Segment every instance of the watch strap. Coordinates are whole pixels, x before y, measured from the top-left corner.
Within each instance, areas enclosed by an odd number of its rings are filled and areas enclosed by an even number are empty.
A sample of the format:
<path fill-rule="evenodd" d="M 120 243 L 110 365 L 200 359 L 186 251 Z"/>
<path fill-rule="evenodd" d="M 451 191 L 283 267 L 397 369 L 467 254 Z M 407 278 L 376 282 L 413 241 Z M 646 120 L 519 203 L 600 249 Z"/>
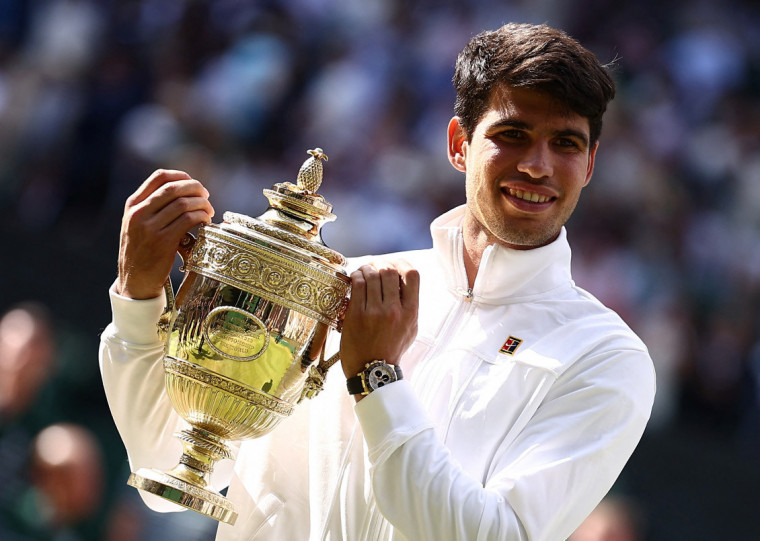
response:
<path fill-rule="evenodd" d="M 363 382 L 362 373 L 347 379 L 347 390 L 350 395 L 363 394 L 365 393 Z"/>

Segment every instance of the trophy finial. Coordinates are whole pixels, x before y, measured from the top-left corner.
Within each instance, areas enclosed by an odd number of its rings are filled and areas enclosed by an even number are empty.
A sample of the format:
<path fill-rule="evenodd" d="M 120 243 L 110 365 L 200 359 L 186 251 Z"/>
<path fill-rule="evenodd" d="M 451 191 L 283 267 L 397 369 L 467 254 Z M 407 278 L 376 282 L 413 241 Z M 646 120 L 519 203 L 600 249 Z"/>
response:
<path fill-rule="evenodd" d="M 310 193 L 315 193 L 321 185 L 323 176 L 323 169 L 322 160 L 328 161 L 328 158 L 321 148 L 316 148 L 307 152 L 312 155 L 304 162 L 299 171 L 297 178 L 297 187 L 300 189 Z"/>

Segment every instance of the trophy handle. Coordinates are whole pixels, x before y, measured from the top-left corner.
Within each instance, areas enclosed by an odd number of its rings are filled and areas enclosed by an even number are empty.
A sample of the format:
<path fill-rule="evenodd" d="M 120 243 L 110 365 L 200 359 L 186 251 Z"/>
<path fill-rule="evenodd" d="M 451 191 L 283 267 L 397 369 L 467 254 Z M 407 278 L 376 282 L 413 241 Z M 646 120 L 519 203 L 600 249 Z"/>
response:
<path fill-rule="evenodd" d="M 180 267 L 180 271 L 184 271 L 184 268 L 190 256 L 192 250 L 196 242 L 196 237 L 188 232 L 183 237 L 178 245 L 177 252 L 180 256 L 182 260 L 182 266 Z"/>
<path fill-rule="evenodd" d="M 157 332 L 160 339 L 165 342 L 168 334 L 171 318 L 175 303 L 175 297 L 170 278 L 168 276 L 164 284 L 164 292 L 166 301 L 166 305 L 157 323 Z M 182 260 L 182 264 L 179 270 L 184 272 L 185 266 L 197 239 L 189 232 L 183 236 L 178 246 L 177 251 Z"/>
<path fill-rule="evenodd" d="M 340 360 L 339 351 L 332 355 L 329 359 L 325 360 L 324 355 L 326 340 L 320 352 L 320 359 L 318 363 L 309 367 L 309 374 L 304 383 L 301 395 L 297 403 L 301 403 L 306 398 L 311 399 L 321 392 L 324 386 L 324 382 L 328 369 Z M 338 315 L 335 330 L 340 333 L 342 332 L 343 322 L 348 306 L 349 298 L 345 297 L 342 301 L 338 311 Z"/>
<path fill-rule="evenodd" d="M 325 377 L 327 372 L 330 367 L 340 360 L 339 351 L 325 361 L 324 356 L 324 347 L 321 353 L 319 362 L 315 365 L 310 366 L 309 374 L 304 383 L 301 395 L 297 403 L 301 402 L 306 398 L 310 399 L 315 397 L 323 389 Z"/>

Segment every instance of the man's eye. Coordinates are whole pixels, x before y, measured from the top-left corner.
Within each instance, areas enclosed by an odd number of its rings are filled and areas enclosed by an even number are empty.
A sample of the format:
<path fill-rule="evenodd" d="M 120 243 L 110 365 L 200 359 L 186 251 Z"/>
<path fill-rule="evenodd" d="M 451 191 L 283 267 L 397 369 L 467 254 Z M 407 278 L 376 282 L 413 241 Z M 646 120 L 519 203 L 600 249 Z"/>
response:
<path fill-rule="evenodd" d="M 519 130 L 507 130 L 502 132 L 501 131 L 501 136 L 505 138 L 512 139 L 520 139 L 524 137 L 524 133 Z"/>
<path fill-rule="evenodd" d="M 578 144 L 572 139 L 568 138 L 561 138 L 557 140 L 558 147 L 559 146 L 569 148 L 577 148 Z"/>

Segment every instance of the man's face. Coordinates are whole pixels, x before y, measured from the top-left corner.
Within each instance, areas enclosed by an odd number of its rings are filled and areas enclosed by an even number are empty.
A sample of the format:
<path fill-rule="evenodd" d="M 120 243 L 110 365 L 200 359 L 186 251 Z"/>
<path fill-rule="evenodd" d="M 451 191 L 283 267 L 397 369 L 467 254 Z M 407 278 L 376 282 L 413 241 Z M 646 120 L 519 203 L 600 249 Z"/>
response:
<path fill-rule="evenodd" d="M 593 169 L 597 145 L 589 146 L 589 120 L 568 110 L 545 94 L 526 89 L 502 87 L 494 90 L 489 106 L 476 127 L 470 142 L 456 117 L 449 124 L 449 158 L 454 167 L 466 173 L 466 197 L 465 230 L 490 243 L 498 242 L 510 248 L 527 249 L 542 246 L 553 241 L 574 210 L 583 187 L 589 182 Z"/>

